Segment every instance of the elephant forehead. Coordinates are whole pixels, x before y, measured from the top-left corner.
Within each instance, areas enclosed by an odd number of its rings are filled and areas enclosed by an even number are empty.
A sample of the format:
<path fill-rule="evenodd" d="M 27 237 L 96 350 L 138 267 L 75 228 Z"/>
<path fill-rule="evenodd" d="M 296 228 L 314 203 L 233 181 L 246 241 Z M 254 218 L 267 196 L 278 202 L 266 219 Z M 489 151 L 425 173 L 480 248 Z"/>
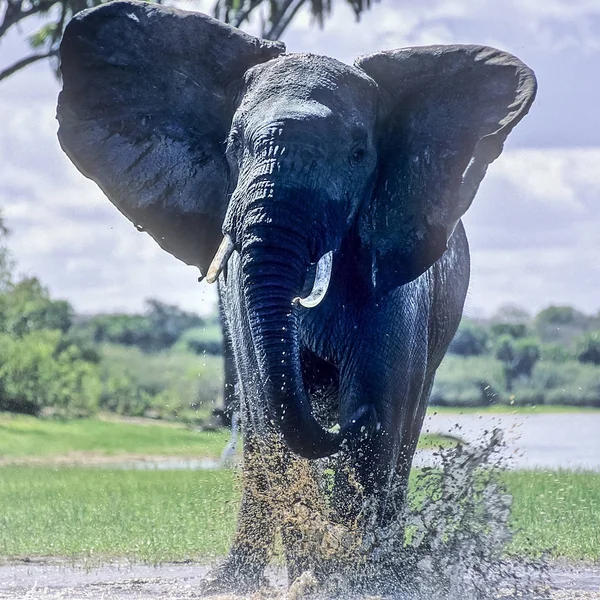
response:
<path fill-rule="evenodd" d="M 315 101 L 337 112 L 357 109 L 370 110 L 375 105 L 377 96 L 377 87 L 373 80 L 360 70 L 329 57 L 310 54 L 288 54 L 252 68 L 246 75 L 246 104 L 249 108 L 266 100 L 272 101 L 276 98 Z"/>

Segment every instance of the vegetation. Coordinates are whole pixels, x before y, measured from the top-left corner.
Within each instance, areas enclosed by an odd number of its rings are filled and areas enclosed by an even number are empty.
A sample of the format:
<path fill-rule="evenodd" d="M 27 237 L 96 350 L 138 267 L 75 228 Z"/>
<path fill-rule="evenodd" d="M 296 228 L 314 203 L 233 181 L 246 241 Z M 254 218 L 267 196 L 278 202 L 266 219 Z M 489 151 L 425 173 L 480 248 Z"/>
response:
<path fill-rule="evenodd" d="M 230 538 L 234 529 L 238 495 L 232 471 L 135 471 L 79 468 L 54 469 L 35 467 L 3 467 L 0 471 L 0 556 L 7 558 L 46 556 L 83 557 L 100 560 L 116 557 L 126 557 L 133 560 L 153 562 L 194 559 L 202 560 L 226 554 Z"/>
<path fill-rule="evenodd" d="M 9 413 L 0 413 L 0 466 L 13 463 L 58 464 L 108 462 L 97 460 L 111 457 L 118 461 L 161 456 L 176 456 L 190 459 L 207 458 L 218 458 L 231 437 L 227 430 L 193 430 L 183 424 L 149 420 L 122 420 L 106 415 L 102 418 L 71 420 L 43 419 Z M 436 449 L 454 444 L 456 439 L 434 434 L 423 434 L 418 444 L 421 449 Z"/>
<path fill-rule="evenodd" d="M 600 474 L 560 471 L 562 472 L 507 472 L 502 476 L 513 498 L 512 521 L 517 533 L 510 551 L 517 555 L 526 554 L 536 556 L 547 551 L 551 557 L 578 560 L 600 561 Z"/>
<path fill-rule="evenodd" d="M 0 556 L 7 558 L 46 556 L 83 557 L 98 561 L 120 557 L 153 563 L 186 560 L 202 560 L 225 554 L 234 528 L 239 492 L 234 473 L 230 471 L 132 471 L 78 468 L 6 467 L 0 470 Z M 584 473 L 509 472 L 502 476 L 513 497 L 512 521 L 517 533 L 509 549 L 513 554 L 535 556 L 547 550 L 555 558 L 597 561 L 600 557 L 600 475 Z"/>
<path fill-rule="evenodd" d="M 52 462 L 56 458 L 90 460 L 96 457 L 117 457 L 124 460 L 128 456 L 182 456 L 190 458 L 218 458 L 229 439 L 230 435 L 228 431 L 199 431 L 166 423 L 148 421 L 140 423 L 93 419 L 63 421 L 54 419 L 40 419 L 29 416 L 0 413 L 0 457 L 4 463 L 26 462 L 30 459 L 37 463 Z"/>
<path fill-rule="evenodd" d="M 500 404 L 510 405 L 549 405 L 600 406 L 600 314 L 588 316 L 570 306 L 549 306 L 532 318 L 524 310 L 513 307 L 503 307 L 492 319 L 476 321 L 464 318 L 437 375 L 432 395 L 432 404 L 439 406 L 483 407 Z"/>
<path fill-rule="evenodd" d="M 90 416 L 100 411 L 127 416 L 162 418 L 204 422 L 221 402 L 223 381 L 221 328 L 216 315 L 203 317 L 150 298 L 142 314 L 77 315 L 68 302 L 52 298 L 40 281 L 33 277 L 17 279 L 6 243 L 7 233 L 0 216 L 0 411 L 68 418 Z M 600 406 L 600 315 L 588 316 L 571 307 L 551 306 L 532 317 L 519 308 L 504 307 L 489 321 L 463 320 L 437 375 L 431 401 L 434 406 L 481 407 L 497 405 L 547 405 Z"/>

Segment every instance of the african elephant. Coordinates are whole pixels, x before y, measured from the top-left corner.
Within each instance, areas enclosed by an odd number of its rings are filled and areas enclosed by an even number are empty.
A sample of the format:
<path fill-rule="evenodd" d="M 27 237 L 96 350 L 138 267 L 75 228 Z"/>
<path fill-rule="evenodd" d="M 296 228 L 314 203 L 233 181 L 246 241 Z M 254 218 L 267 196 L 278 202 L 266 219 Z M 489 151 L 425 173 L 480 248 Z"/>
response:
<path fill-rule="evenodd" d="M 534 73 L 514 56 L 492 48 L 469 45 L 414 47 L 381 52 L 358 58 L 352 66 L 321 55 L 286 53 L 283 43 L 262 41 L 202 14 L 120 0 L 80 14 L 67 26 L 60 50 L 63 85 L 58 104 L 59 137 L 62 147 L 83 175 L 93 179 L 126 217 L 149 233 L 167 252 L 200 269 L 210 282 L 217 281 L 237 376 L 244 436 L 244 487 L 235 540 L 219 578 L 248 588 L 259 584 L 277 529 L 281 530 L 291 578 L 312 565 L 314 553 L 301 550 L 310 540 L 299 521 L 311 520 L 323 471 L 315 467 L 329 457 L 328 520 L 349 529 L 369 502 L 378 527 L 385 528 L 397 517 L 435 373 L 460 320 L 469 278 L 469 252 L 461 217 L 469 207 L 489 164 L 500 155 L 506 137 L 531 107 L 536 89 Z"/>

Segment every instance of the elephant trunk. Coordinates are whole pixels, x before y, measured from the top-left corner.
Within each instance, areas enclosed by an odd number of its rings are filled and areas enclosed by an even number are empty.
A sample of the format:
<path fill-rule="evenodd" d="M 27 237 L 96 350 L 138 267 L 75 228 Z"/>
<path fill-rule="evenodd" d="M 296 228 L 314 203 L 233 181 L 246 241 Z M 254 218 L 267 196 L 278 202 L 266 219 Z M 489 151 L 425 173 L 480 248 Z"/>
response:
<path fill-rule="evenodd" d="M 245 293 L 252 339 L 258 362 L 270 419 L 279 430 L 289 448 L 300 456 L 312 459 L 325 457 L 337 452 L 344 443 L 350 443 L 368 434 L 375 427 L 376 415 L 372 406 L 363 407 L 335 432 L 323 428 L 314 417 L 302 377 L 300 361 L 299 307 L 293 300 L 300 295 L 309 263 L 308 240 L 300 227 L 293 229 L 278 227 L 269 220 L 250 226 L 245 233 L 241 251 Z"/>

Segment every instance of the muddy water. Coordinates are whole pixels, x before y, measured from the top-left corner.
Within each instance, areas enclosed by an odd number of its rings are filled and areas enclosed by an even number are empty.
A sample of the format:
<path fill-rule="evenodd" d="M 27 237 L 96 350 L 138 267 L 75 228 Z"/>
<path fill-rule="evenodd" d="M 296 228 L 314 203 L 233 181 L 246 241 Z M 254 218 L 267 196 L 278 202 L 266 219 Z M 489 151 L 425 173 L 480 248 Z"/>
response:
<path fill-rule="evenodd" d="M 156 567 L 144 565 L 114 564 L 92 569 L 66 564 L 50 564 L 31 563 L 0 566 L 0 598 L 34 598 L 75 600 L 80 599 L 109 599 L 113 600 L 194 598 L 210 568 L 205 565 L 193 565 L 169 564 Z M 566 565 L 555 565 L 550 568 L 551 599 L 589 599 L 600 600 L 600 567 L 570 567 Z M 271 569 L 268 574 L 272 590 L 260 595 L 254 595 L 254 599 L 263 598 L 293 600 L 285 588 L 285 575 L 281 570 Z M 240 600 L 245 596 L 228 596 Z"/>

